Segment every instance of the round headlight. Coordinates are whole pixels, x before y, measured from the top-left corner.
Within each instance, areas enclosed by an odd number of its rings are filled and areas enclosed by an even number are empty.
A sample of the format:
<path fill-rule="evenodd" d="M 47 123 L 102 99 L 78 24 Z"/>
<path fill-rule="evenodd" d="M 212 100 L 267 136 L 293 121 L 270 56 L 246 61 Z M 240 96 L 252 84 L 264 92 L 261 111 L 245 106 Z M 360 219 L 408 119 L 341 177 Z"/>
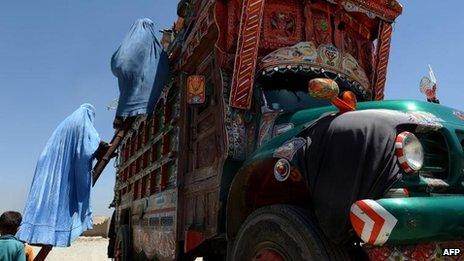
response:
<path fill-rule="evenodd" d="M 401 133 L 397 136 L 395 145 L 396 151 L 396 155 L 401 166 L 406 173 L 413 173 L 421 169 L 423 165 L 424 161 L 424 151 L 421 143 L 417 137 L 412 133 L 406 131 Z"/>

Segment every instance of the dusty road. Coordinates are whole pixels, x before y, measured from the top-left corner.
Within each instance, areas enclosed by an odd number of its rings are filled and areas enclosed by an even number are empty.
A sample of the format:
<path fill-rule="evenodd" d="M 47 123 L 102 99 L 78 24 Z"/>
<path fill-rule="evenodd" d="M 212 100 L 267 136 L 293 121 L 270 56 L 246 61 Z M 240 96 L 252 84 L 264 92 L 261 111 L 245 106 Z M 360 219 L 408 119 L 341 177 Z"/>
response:
<path fill-rule="evenodd" d="M 92 261 L 109 260 L 106 255 L 107 251 L 108 239 L 100 237 L 80 237 L 68 248 L 54 248 L 47 257 L 46 261 Z M 36 256 L 40 249 L 40 248 L 34 246 L 34 253 Z M 194 261 L 203 261 L 203 258 L 198 258 Z"/>
<path fill-rule="evenodd" d="M 107 250 L 108 239 L 100 237 L 80 237 L 68 248 L 54 248 L 50 253 L 46 260 L 49 261 L 90 261 L 111 260 L 106 257 Z M 39 252 L 39 248 L 34 247 L 34 254 L 37 254 Z"/>

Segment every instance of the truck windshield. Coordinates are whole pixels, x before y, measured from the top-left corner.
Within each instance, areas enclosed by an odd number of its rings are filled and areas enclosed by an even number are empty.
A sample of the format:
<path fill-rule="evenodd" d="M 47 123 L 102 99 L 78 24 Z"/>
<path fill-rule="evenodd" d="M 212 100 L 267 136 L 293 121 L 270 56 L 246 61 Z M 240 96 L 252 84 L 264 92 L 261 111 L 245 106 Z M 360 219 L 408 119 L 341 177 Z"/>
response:
<path fill-rule="evenodd" d="M 282 110 L 288 112 L 292 112 L 304 109 L 315 108 L 320 107 L 327 106 L 331 105 L 329 101 L 325 100 L 319 100 L 309 96 L 306 88 L 268 88 L 264 87 L 263 91 L 269 108 L 273 110 Z"/>

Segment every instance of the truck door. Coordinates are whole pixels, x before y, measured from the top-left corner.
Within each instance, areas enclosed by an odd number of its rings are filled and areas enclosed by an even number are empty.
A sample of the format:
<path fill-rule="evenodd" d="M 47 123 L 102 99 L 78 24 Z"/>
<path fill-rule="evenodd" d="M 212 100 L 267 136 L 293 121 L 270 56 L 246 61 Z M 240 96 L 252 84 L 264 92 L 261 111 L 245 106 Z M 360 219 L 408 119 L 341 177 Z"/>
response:
<path fill-rule="evenodd" d="M 205 76 L 206 94 L 206 101 L 200 105 L 189 105 L 186 112 L 188 120 L 185 126 L 188 128 L 186 142 L 188 145 L 186 173 L 184 176 L 184 231 L 186 231 L 186 237 L 189 232 L 200 233 L 204 239 L 216 234 L 217 222 L 217 216 L 219 185 L 219 167 L 222 155 L 219 134 L 222 126 L 221 109 L 219 105 L 219 98 L 217 88 L 216 70 L 214 64 L 214 59 L 210 56 L 204 60 L 203 64 L 197 67 L 196 74 Z"/>

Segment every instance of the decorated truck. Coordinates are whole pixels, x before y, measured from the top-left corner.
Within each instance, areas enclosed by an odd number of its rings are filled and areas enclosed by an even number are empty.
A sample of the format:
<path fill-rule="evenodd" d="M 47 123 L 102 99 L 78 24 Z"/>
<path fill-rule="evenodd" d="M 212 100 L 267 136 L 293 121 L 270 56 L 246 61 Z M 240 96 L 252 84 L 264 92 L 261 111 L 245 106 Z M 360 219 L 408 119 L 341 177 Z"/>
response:
<path fill-rule="evenodd" d="M 111 222 L 109 256 L 119 260 L 191 260 L 198 256 L 208 260 L 414 260 L 429 260 L 464 251 L 464 113 L 435 103 L 409 100 L 383 101 L 393 22 L 402 13 L 402 5 L 394 0 L 183 0 L 178 5 L 178 20 L 172 29 L 164 30 L 162 43 L 169 57 L 171 73 L 152 114 L 124 121 L 125 131 L 115 139 L 119 142 L 114 203 L 115 211 Z"/>

